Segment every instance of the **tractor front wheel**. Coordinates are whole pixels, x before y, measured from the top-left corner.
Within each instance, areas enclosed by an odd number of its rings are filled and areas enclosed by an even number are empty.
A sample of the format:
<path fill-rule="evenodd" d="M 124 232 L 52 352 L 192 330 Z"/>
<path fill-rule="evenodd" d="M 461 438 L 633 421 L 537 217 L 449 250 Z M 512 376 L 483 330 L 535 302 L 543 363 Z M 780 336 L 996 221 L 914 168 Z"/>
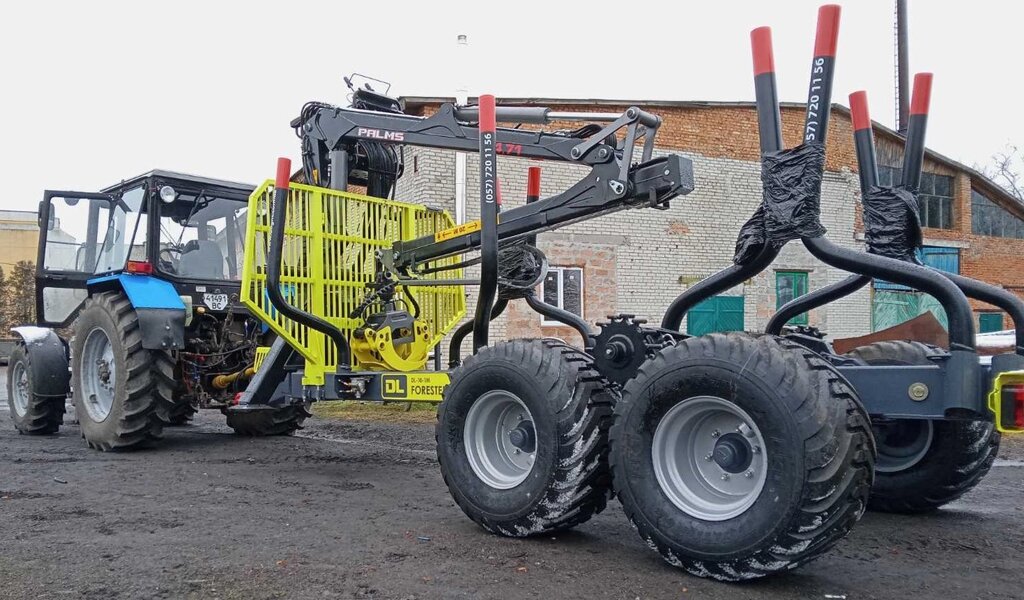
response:
<path fill-rule="evenodd" d="M 28 352 L 24 344 L 18 343 L 12 351 L 8 364 L 7 384 L 9 410 L 15 426 L 19 433 L 29 435 L 43 435 L 56 433 L 62 423 L 65 410 L 65 397 L 42 396 L 36 393 Z"/>
<path fill-rule="evenodd" d="M 173 402 L 173 360 L 168 352 L 142 348 L 142 338 L 137 315 L 129 299 L 121 292 L 104 292 L 87 300 L 76 322 L 72 347 L 73 397 L 83 437 L 92 448 L 105 451 L 145 447 L 161 439 Z"/>

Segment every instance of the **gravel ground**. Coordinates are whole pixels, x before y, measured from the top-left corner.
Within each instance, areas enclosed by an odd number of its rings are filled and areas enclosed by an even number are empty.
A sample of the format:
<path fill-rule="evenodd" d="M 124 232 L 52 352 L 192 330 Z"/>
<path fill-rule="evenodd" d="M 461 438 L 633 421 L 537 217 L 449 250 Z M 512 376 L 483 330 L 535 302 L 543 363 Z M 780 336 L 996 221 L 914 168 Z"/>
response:
<path fill-rule="evenodd" d="M 1006 444 L 998 465 L 975 492 L 936 514 L 917 518 L 868 514 L 849 538 L 825 557 L 792 573 L 744 585 L 726 585 L 691 577 L 663 563 L 633 532 L 617 504 L 575 531 L 552 538 L 513 540 L 491 536 L 464 517 L 449 497 L 436 467 L 431 425 L 416 423 L 341 422 L 312 419 L 298 437 L 245 439 L 233 436 L 218 413 L 203 413 L 194 425 L 169 430 L 164 445 L 156 450 L 116 454 L 88 451 L 73 424 L 54 437 L 19 436 L 7 420 L 5 401 L 0 412 L 0 598 L 512 598 L 885 598 L 1020 598 L 1018 579 L 1024 554 L 1024 453 L 1020 444 Z"/>

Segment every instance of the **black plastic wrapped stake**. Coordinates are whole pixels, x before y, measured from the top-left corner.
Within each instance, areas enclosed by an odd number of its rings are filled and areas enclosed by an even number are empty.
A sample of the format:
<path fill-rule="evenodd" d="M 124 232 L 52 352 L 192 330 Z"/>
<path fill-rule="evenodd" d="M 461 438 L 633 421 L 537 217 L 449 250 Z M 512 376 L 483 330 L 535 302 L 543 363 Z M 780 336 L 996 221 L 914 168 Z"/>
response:
<path fill-rule="evenodd" d="M 923 241 L 918 203 L 914 193 L 900 187 L 888 187 L 872 186 L 863 196 L 863 206 L 865 237 L 869 252 L 875 254 L 912 262 L 918 262 L 916 251 Z"/>
<path fill-rule="evenodd" d="M 763 198 L 762 203 L 741 230 L 737 240 L 734 263 L 744 264 L 759 254 L 765 243 L 780 247 L 788 241 L 805 237 L 822 237 L 827 230 L 820 224 L 820 196 L 826 147 L 818 142 L 798 146 L 791 149 L 763 153 L 762 158 L 762 172 Z"/>

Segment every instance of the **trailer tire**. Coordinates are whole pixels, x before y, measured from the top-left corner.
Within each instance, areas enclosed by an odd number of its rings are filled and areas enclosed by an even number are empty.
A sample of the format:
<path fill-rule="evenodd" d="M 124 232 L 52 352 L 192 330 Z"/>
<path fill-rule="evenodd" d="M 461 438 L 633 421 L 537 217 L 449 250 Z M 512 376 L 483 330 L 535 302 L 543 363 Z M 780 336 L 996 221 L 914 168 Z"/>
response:
<path fill-rule="evenodd" d="M 65 411 L 65 397 L 42 396 L 36 393 L 33 378 L 33 372 L 28 351 L 24 343 L 17 343 L 9 356 L 7 379 L 7 394 L 10 413 L 16 429 L 20 434 L 31 435 L 44 435 L 56 433 L 62 424 Z"/>
<path fill-rule="evenodd" d="M 592 357 L 556 339 L 507 341 L 481 349 L 453 372 L 438 412 L 436 431 L 437 454 L 442 476 L 455 502 L 471 520 L 490 532 L 512 537 L 525 537 L 569 529 L 586 521 L 606 507 L 611 491 L 607 438 L 615 395 L 604 378 L 593 367 Z"/>
<path fill-rule="evenodd" d="M 991 422 L 979 421 L 945 420 L 927 421 L 906 419 L 872 424 L 878 448 L 875 479 L 868 508 L 881 512 L 912 514 L 933 511 L 957 499 L 975 487 L 989 471 L 999 450 L 1000 435 Z M 883 341 L 853 349 L 846 355 L 872 365 L 932 365 L 931 357 L 945 353 L 942 349 L 919 342 L 899 341 Z"/>
<path fill-rule="evenodd" d="M 86 301 L 75 323 L 75 336 L 72 342 L 72 357 L 73 397 L 82 434 L 91 448 L 103 451 L 132 449 L 150 446 L 160 440 L 173 403 L 173 360 L 168 352 L 144 349 L 137 315 L 129 299 L 120 291 L 98 293 Z"/>
<path fill-rule="evenodd" d="M 226 410 L 227 424 L 237 435 L 249 437 L 257 437 L 289 435 L 302 428 L 302 424 L 311 414 L 306 403 L 286 406 L 254 410 Z"/>
<path fill-rule="evenodd" d="M 784 338 L 730 333 L 689 338 L 663 350 L 642 365 L 636 377 L 625 385 L 611 433 L 611 460 L 616 492 L 629 520 L 648 544 L 669 563 L 694 575 L 727 581 L 753 579 L 796 567 L 818 557 L 847 535 L 865 511 L 873 470 L 874 450 L 868 417 L 852 386 L 822 357 Z"/>

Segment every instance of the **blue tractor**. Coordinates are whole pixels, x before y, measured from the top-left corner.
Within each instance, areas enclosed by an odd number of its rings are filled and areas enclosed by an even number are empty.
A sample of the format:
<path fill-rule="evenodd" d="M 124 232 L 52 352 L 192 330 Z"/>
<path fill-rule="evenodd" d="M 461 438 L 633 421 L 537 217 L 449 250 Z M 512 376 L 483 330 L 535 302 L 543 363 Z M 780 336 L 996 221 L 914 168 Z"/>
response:
<path fill-rule="evenodd" d="M 255 186 L 155 170 L 94 193 L 46 191 L 39 209 L 40 236 L 36 276 L 36 325 L 14 328 L 21 342 L 12 353 L 8 369 L 8 396 L 14 425 L 22 434 L 55 434 L 62 424 L 67 396 L 71 395 L 83 436 L 91 447 L 104 451 L 149 446 L 161 438 L 165 426 L 186 424 L 199 408 L 222 409 L 236 432 L 251 435 L 288 433 L 299 427 L 307 414 L 302 406 L 282 409 L 282 414 L 229 413 L 228 408 L 254 372 L 257 348 L 266 343 L 267 329 L 239 303 L 248 198 Z"/>

